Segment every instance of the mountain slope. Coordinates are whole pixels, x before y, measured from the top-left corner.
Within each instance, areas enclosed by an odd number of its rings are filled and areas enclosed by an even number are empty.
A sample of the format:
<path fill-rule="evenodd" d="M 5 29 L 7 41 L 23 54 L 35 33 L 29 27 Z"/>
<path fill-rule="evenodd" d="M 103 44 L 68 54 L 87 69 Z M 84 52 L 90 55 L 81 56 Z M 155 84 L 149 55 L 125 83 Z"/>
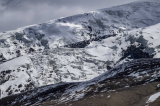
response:
<path fill-rule="evenodd" d="M 50 101 L 52 105 L 60 104 L 63 103 L 67 102 L 76 101 L 82 98 L 82 100 L 86 97 L 90 97 L 98 95 L 100 93 L 107 93 L 114 92 L 120 89 L 125 89 L 129 87 L 132 87 L 145 84 L 154 82 L 155 81 L 159 81 L 160 75 L 160 59 L 138 59 L 140 60 L 136 60 L 129 62 L 125 63 L 116 67 L 93 79 L 89 81 L 84 82 L 66 83 L 61 83 L 38 88 L 32 90 L 21 94 L 10 96 L 7 97 L 0 100 L 1 105 L 3 106 L 7 106 L 12 105 L 12 106 L 23 105 L 31 105 L 40 103 L 46 101 Z M 153 91 L 149 93 L 146 96 L 155 92 L 155 90 L 151 90 Z M 157 82 L 153 85 L 158 84 Z"/>
<path fill-rule="evenodd" d="M 159 0 L 145 1 L 140 1 L 127 4 L 110 8 L 103 9 L 87 13 L 60 19 L 50 21 L 42 24 L 29 26 L 12 31 L 3 33 L 0 33 L 0 98 L 19 93 L 27 91 L 31 89 L 51 84 L 62 82 L 73 82 L 84 81 L 89 80 L 105 72 L 115 66 L 127 61 L 130 61 L 134 59 L 145 58 L 159 58 L 159 53 L 160 45 L 158 41 L 160 32 L 159 28 L 160 24 L 160 2 Z M 16 64 L 14 63 L 20 61 Z"/>

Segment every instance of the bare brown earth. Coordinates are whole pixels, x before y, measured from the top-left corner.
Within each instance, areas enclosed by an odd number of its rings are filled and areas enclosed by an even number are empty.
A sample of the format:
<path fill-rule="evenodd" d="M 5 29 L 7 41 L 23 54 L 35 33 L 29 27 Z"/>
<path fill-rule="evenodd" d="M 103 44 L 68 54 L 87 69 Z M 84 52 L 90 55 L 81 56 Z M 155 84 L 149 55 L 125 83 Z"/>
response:
<path fill-rule="evenodd" d="M 54 105 L 52 105 L 56 103 L 54 101 L 50 101 L 39 104 L 39 106 L 145 106 L 146 104 L 146 102 L 149 96 L 155 93 L 160 91 L 159 88 L 157 91 L 156 86 L 159 82 L 153 82 L 152 83 L 144 84 L 146 85 L 141 85 L 133 87 L 123 88 L 125 89 L 119 89 L 115 91 L 111 91 L 107 92 L 99 93 L 87 96 L 84 97 L 84 98 L 77 101 L 73 101 L 66 103 L 65 103 Z M 160 106 L 160 98 L 158 98 L 155 102 L 148 104 L 150 106 Z"/>

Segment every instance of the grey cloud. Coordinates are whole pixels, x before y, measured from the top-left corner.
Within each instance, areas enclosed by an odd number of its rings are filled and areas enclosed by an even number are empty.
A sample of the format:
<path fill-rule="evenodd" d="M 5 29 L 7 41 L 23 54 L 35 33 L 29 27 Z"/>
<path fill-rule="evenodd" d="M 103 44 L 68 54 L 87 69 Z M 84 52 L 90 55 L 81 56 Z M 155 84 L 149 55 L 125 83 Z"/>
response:
<path fill-rule="evenodd" d="M 43 22 L 58 18 L 62 17 L 71 16 L 71 15 L 83 13 L 89 11 L 108 7 L 125 3 L 133 1 L 136 1 L 134 0 L 115 0 L 117 1 L 109 0 L 1 0 L 0 3 L 0 32 L 10 30 L 16 29 L 16 28 L 32 24 L 42 23 Z"/>

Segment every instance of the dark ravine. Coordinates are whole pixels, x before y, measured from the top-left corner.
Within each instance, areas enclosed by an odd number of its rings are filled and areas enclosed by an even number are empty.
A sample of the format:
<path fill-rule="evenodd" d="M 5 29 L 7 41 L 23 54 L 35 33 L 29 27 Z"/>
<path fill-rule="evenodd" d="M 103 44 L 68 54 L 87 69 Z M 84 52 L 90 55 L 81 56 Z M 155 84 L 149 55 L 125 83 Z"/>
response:
<path fill-rule="evenodd" d="M 100 41 L 107 38 L 116 36 L 118 34 L 111 34 L 113 35 L 108 35 L 100 36 L 93 38 L 89 39 L 91 40 L 87 40 L 79 42 L 78 42 L 71 44 L 66 45 L 63 47 L 74 48 L 83 48 L 89 45 L 91 41 Z"/>
<path fill-rule="evenodd" d="M 120 92 L 124 90 L 132 87 L 136 89 L 139 89 L 135 87 L 142 86 L 144 85 L 142 84 L 151 84 L 155 82 L 159 82 L 160 78 L 160 60 L 159 58 L 157 59 L 142 59 L 136 60 L 122 64 L 113 68 L 107 72 L 89 81 L 84 82 L 70 83 L 61 83 L 53 85 L 46 86 L 38 88 L 19 94 L 11 96 L 10 96 L 0 99 L 0 102 L 1 106 L 25 106 L 36 105 L 40 105 L 39 103 L 43 103 L 41 105 L 48 106 L 45 104 L 49 103 L 52 106 L 60 104 L 67 103 L 73 103 L 72 101 L 83 101 L 87 98 L 95 96 L 95 97 L 102 93 L 107 95 L 111 93 L 116 94 L 113 92 L 121 90 L 120 91 Z M 152 90 L 152 92 L 145 96 L 151 95 L 150 94 L 155 92 L 157 92 Z M 78 95 L 81 95 L 81 93 L 83 98 L 78 98 Z M 144 99 L 142 98 L 140 97 L 140 99 Z"/>

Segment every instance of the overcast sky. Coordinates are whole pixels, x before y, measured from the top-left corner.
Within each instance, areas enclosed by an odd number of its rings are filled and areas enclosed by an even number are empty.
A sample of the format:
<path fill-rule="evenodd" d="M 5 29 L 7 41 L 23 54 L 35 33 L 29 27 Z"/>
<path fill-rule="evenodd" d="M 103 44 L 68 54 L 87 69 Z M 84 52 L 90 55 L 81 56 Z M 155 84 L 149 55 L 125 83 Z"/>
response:
<path fill-rule="evenodd" d="M 98 9 L 110 7 L 112 6 L 124 4 L 130 2 L 135 1 L 137 0 L 0 0 L 0 32 L 11 30 L 13 30 L 17 28 L 29 25 L 34 24 L 42 23 L 50 20 L 73 15 L 82 13 Z"/>

